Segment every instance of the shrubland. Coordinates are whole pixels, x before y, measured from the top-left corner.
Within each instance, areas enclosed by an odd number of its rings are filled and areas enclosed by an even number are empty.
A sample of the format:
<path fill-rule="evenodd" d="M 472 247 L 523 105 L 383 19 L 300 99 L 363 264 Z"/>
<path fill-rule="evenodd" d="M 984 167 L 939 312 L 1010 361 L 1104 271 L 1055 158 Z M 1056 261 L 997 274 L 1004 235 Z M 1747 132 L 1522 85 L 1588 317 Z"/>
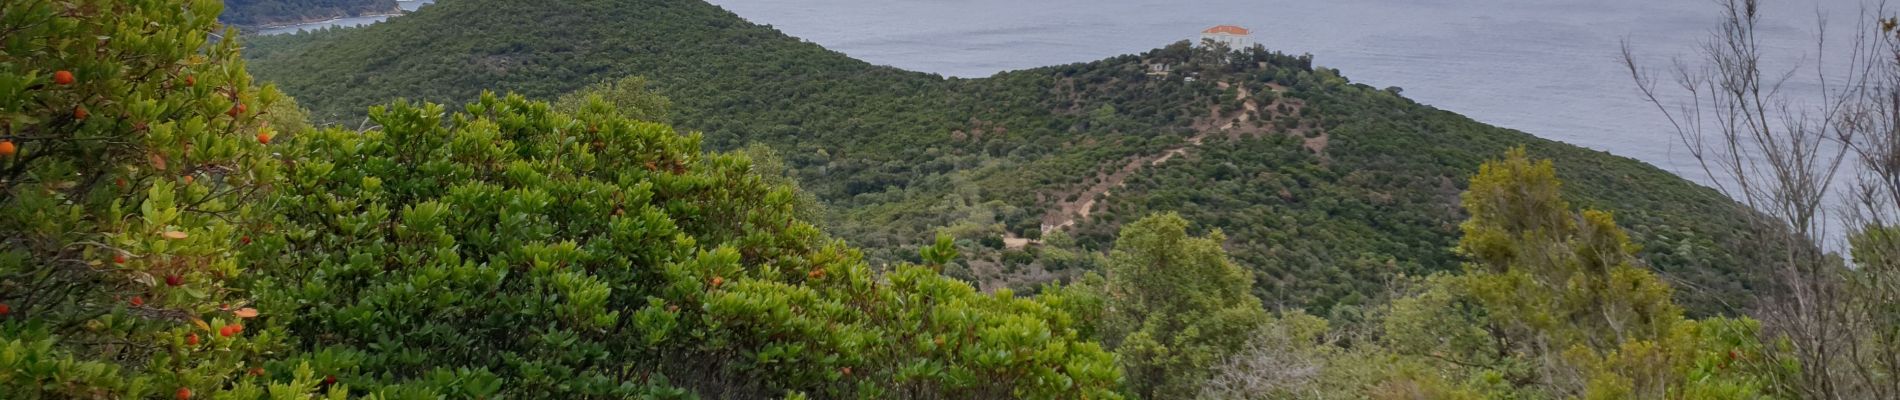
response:
<path fill-rule="evenodd" d="M 1024 248 L 996 247 L 1024 211 L 983 185 L 1026 177 L 1003 166 L 1040 165 L 1084 171 L 1123 152 L 1178 149 L 1188 138 L 1160 136 L 1099 147 L 1053 143 L 1045 158 L 936 152 L 949 163 L 981 160 L 985 166 L 926 175 L 887 203 L 841 201 L 825 187 L 806 191 L 811 165 L 772 139 L 724 152 L 714 134 L 677 129 L 667 121 L 705 121 L 704 98 L 680 100 L 654 92 L 652 80 L 621 78 L 576 87 L 548 102 L 527 95 L 479 92 L 457 106 L 389 98 L 363 110 L 361 125 L 313 124 L 298 102 L 251 78 L 236 36 L 216 22 L 218 2 L 79 0 L 76 4 L 6 3 L 0 10 L 0 129 L 0 383 L 9 398 L 1181 398 L 1655 398 L 1688 399 L 1805 398 L 1817 393 L 1878 394 L 1891 376 L 1892 229 L 1871 225 L 1850 239 L 1856 270 L 1829 263 L 1844 302 L 1821 304 L 1854 324 L 1831 364 L 1814 362 L 1814 348 L 1766 318 L 1692 313 L 1669 269 L 1712 264 L 1716 275 L 1750 270 L 1745 256 L 1706 255 L 1731 245 L 1702 240 L 1668 251 L 1646 250 L 1624 222 L 1705 220 L 1695 191 L 1626 191 L 1649 175 L 1604 176 L 1627 165 L 1545 142 L 1517 143 L 1487 127 L 1445 130 L 1498 151 L 1475 159 L 1468 177 L 1450 165 L 1416 171 L 1440 181 L 1397 183 L 1406 156 L 1457 158 L 1479 151 L 1438 149 L 1384 157 L 1354 146 L 1422 146 L 1394 126 L 1471 123 L 1357 86 L 1302 59 L 1256 51 L 1214 53 L 1177 46 L 1136 58 L 958 83 L 1034 88 L 1050 75 L 1116 81 L 1133 60 L 1164 60 L 1209 68 L 1202 77 L 1265 75 L 1203 87 L 1165 79 L 1140 88 L 1301 97 L 1320 120 L 1284 122 L 1295 136 L 1208 136 L 1196 152 L 1126 184 L 1133 199 L 1070 231 L 1056 229 Z M 1042 127 L 1074 138 L 1153 126 L 1170 102 L 1083 106 L 1089 128 Z M 848 221 L 869 214 L 947 223 L 903 246 L 868 250 L 827 228 L 859 233 L 880 230 Z M 1068 270 L 1021 292 L 975 279 L 982 259 Z M 1300 269 L 1289 253 L 1328 259 L 1367 245 L 1350 272 Z M 1433 196 L 1455 197 L 1455 207 L 1430 216 L 1402 214 Z M 1411 189 L 1374 196 L 1359 191 L 1380 180 Z M 1070 100 L 1130 96 L 1097 87 Z M 1317 153 L 1308 147 L 1322 130 L 1336 143 Z M 905 210 L 895 206 L 929 196 L 935 207 Z M 1191 189 L 1164 186 L 1169 176 L 1203 183 Z M 1355 223 L 1307 227 L 1321 214 Z M 1392 233 L 1383 239 L 1352 239 L 1341 232 Z M 737 113 L 749 118 L 789 111 L 762 108 Z M 1273 188 L 1265 199 L 1242 188 Z"/>

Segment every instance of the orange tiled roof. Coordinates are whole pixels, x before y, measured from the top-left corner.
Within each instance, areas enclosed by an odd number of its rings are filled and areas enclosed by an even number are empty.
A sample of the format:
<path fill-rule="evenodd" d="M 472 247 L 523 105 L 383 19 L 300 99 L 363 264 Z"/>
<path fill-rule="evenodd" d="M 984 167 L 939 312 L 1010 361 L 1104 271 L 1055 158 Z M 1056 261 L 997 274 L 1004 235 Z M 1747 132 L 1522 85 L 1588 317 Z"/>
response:
<path fill-rule="evenodd" d="M 1219 25 L 1203 31 L 1203 33 L 1210 34 L 1218 34 L 1222 33 L 1236 35 L 1248 35 L 1251 33 L 1248 29 L 1232 25 Z"/>

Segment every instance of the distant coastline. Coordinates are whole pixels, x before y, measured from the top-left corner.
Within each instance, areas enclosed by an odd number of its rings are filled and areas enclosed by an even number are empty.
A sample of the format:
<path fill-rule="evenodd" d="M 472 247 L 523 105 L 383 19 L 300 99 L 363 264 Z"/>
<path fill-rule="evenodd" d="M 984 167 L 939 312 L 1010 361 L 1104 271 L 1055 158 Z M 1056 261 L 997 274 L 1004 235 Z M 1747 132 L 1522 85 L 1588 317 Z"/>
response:
<path fill-rule="evenodd" d="M 435 2 L 435 0 L 398 0 L 394 9 L 384 11 L 364 13 L 353 15 L 335 15 L 307 18 L 297 22 L 283 22 L 239 28 L 246 34 L 261 35 L 291 34 L 303 31 L 336 28 L 345 28 L 361 26 L 380 22 L 390 18 L 405 15 Z"/>
<path fill-rule="evenodd" d="M 277 22 L 266 24 L 239 26 L 241 31 L 252 32 L 281 29 L 303 25 L 308 25 L 330 23 L 352 18 L 384 18 L 403 15 L 409 12 L 399 5 L 393 9 L 374 13 L 366 13 L 354 15 L 338 15 L 314 16 L 292 21 Z"/>

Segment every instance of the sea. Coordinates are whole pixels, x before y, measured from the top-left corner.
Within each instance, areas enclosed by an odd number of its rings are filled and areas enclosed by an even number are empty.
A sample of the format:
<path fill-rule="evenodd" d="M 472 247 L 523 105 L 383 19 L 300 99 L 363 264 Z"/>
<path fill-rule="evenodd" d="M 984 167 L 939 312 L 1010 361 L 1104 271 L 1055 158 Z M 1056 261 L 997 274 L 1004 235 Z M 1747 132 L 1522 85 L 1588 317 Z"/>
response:
<path fill-rule="evenodd" d="M 301 31 L 331 28 L 349 28 L 381 22 L 395 16 L 389 15 L 372 15 L 370 16 L 347 17 L 328 20 L 274 27 L 259 30 L 256 34 L 265 35 L 272 35 L 296 33 Z M 436 0 L 397 0 L 399 7 L 405 12 L 413 12 L 428 4 L 433 4 Z"/>

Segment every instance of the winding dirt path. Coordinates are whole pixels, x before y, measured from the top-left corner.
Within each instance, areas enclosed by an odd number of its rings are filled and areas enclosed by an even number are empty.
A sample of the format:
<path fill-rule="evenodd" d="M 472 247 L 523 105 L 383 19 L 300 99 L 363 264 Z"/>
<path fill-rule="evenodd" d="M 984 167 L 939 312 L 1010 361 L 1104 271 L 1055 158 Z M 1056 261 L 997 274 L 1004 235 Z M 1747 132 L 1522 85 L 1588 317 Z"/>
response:
<path fill-rule="evenodd" d="M 1056 208 L 1043 217 L 1042 230 L 1045 234 L 1058 230 L 1070 228 L 1080 221 L 1087 219 L 1098 201 L 1112 194 L 1111 190 L 1122 186 L 1128 178 L 1144 167 L 1160 165 L 1178 156 L 1185 156 L 1192 148 L 1201 146 L 1206 138 L 1211 132 L 1203 132 L 1188 139 L 1185 145 L 1169 149 L 1157 154 L 1138 157 L 1134 158 L 1112 173 L 1098 176 L 1094 179 L 1095 183 L 1084 190 L 1072 200 L 1059 200 Z"/>
<path fill-rule="evenodd" d="M 1205 123 L 1196 123 L 1200 133 L 1188 139 L 1186 144 L 1165 150 L 1159 153 L 1135 157 L 1114 171 L 1093 177 L 1087 187 L 1073 196 L 1060 197 L 1055 208 L 1046 212 L 1041 221 L 1041 231 L 1045 234 L 1069 228 L 1088 219 L 1098 201 L 1112 195 L 1111 191 L 1124 185 L 1127 178 L 1145 167 L 1156 166 L 1190 153 L 1193 149 L 1202 146 L 1209 134 L 1225 131 L 1231 140 L 1240 140 L 1244 134 L 1262 135 L 1270 128 L 1255 123 L 1236 130 L 1237 125 L 1254 121 L 1253 115 L 1265 110 L 1273 119 L 1295 115 L 1304 103 L 1293 101 L 1288 105 L 1293 112 L 1284 112 L 1278 107 L 1283 101 L 1276 101 L 1263 107 L 1254 101 L 1249 90 L 1243 86 L 1237 90 L 1237 99 L 1244 100 L 1243 111 L 1234 116 L 1223 116 L 1218 108 L 1211 109 Z M 1306 148 L 1316 152 L 1323 152 L 1327 144 L 1327 136 L 1322 132 L 1318 137 L 1304 139 Z M 1013 249 L 1032 243 L 1027 239 L 1016 238 L 1012 236 L 1005 241 Z M 1269 90 L 1282 93 L 1286 88 L 1269 84 Z M 1217 82 L 1220 89 L 1228 89 L 1228 82 Z M 1292 129 L 1292 133 L 1303 134 L 1305 127 Z"/>

